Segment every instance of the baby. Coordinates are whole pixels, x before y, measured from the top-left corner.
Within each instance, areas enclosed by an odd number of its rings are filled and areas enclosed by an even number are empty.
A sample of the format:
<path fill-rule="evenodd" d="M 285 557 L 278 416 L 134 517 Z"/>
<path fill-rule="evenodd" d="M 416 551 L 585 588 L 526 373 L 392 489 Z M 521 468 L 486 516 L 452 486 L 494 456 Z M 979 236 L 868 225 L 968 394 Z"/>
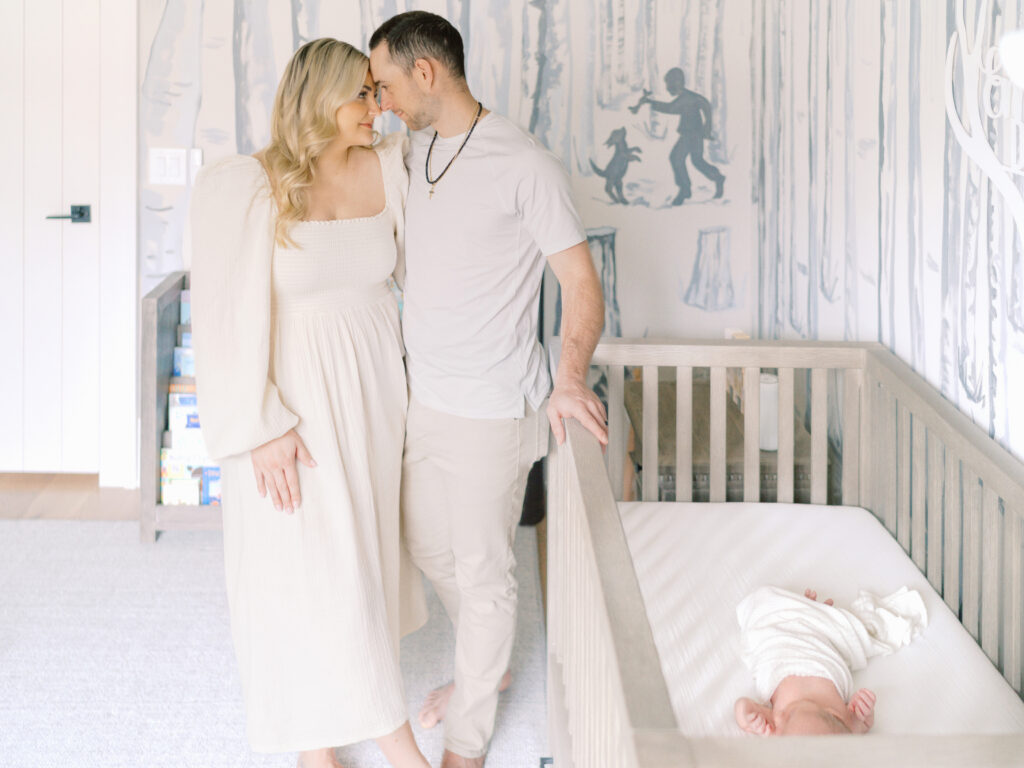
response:
<path fill-rule="evenodd" d="M 734 709 L 736 721 L 744 731 L 761 735 L 807 735 L 865 733 L 873 726 L 875 693 L 863 688 L 853 692 L 852 672 L 866 667 L 868 657 L 889 654 L 912 641 L 927 624 L 927 614 L 919 592 L 904 588 L 884 598 L 862 590 L 848 610 L 834 606 L 832 599 L 819 604 L 816 593 L 808 588 L 803 596 L 773 587 L 762 587 L 747 597 L 737 607 L 743 659 L 753 673 L 759 697 L 768 702 L 765 706 L 745 697 L 737 700 Z"/>

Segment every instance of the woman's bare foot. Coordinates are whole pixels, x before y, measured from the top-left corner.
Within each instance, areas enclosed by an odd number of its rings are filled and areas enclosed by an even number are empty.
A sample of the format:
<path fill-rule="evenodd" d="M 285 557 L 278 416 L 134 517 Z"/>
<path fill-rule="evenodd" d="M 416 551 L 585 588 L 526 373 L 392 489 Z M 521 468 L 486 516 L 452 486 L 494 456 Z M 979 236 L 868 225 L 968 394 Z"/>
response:
<path fill-rule="evenodd" d="M 450 699 L 454 690 L 454 682 L 447 684 L 432 691 L 428 694 L 418 715 L 419 724 L 425 729 L 433 728 L 444 719 Z M 510 672 L 506 671 L 499 684 L 498 692 L 503 692 L 510 686 L 511 680 Z"/>
<path fill-rule="evenodd" d="M 337 759 L 334 753 L 334 749 L 324 749 L 300 752 L 297 764 L 297 768 L 345 768 Z"/>
<path fill-rule="evenodd" d="M 419 749 L 408 720 L 404 724 L 388 735 L 376 739 L 377 744 L 393 768 L 430 768 L 430 765 Z"/>

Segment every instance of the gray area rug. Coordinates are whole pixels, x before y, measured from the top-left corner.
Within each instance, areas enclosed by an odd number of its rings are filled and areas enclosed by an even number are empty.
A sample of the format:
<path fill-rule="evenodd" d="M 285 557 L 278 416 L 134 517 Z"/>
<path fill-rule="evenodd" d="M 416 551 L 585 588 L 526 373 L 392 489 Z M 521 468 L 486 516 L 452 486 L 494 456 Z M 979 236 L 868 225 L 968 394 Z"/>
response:
<path fill-rule="evenodd" d="M 136 523 L 20 520 L 0 522 L 0 764 L 5 768 L 232 768 L 263 766 L 294 767 L 295 754 L 251 754 L 244 737 L 244 716 L 230 636 L 223 582 L 222 543 L 220 533 L 183 532 L 163 534 L 155 546 L 139 544 Z M 519 627 L 512 661 L 513 685 L 502 697 L 487 768 L 535 767 L 546 753 L 545 652 L 535 530 L 519 528 L 516 545 L 520 591 Z M 433 593 L 429 625 L 402 641 L 402 664 L 412 720 L 425 694 L 451 679 L 454 640 L 451 626 Z M 338 751 L 346 768 L 387 766 L 372 742 Z M 414 723 L 418 743 L 434 767 L 440 763 L 443 726 L 424 732 Z"/>

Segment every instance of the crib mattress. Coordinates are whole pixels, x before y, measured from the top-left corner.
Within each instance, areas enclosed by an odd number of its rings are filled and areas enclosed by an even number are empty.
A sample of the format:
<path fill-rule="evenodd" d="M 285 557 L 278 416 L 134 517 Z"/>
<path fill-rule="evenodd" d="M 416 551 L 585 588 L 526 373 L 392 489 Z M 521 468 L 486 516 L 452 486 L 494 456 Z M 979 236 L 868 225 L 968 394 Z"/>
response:
<path fill-rule="evenodd" d="M 752 676 L 741 660 L 735 608 L 742 598 L 761 585 L 772 585 L 799 592 L 809 587 L 841 604 L 849 604 L 861 588 L 885 595 L 905 585 L 920 591 L 929 613 L 929 626 L 911 645 L 890 656 L 872 658 L 865 670 L 854 673 L 855 687 L 866 687 L 878 694 L 873 732 L 899 734 L 1024 733 L 1024 704 L 887 530 L 866 509 L 785 504 L 620 502 L 620 513 L 679 728 L 688 737 L 741 734 L 733 719 L 733 704 L 739 696 L 756 697 Z"/>

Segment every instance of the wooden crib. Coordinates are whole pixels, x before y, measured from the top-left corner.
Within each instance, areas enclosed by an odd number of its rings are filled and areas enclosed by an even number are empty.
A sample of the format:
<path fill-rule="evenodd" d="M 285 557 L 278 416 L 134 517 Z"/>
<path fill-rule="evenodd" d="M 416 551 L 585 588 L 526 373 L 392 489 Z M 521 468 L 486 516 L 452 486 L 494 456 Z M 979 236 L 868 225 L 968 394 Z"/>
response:
<path fill-rule="evenodd" d="M 759 374 L 762 368 L 778 369 L 778 414 L 791 414 L 805 402 L 810 411 L 811 503 L 827 504 L 829 463 L 829 379 L 841 424 L 833 424 L 833 440 L 841 433 L 841 465 L 830 468 L 841 480 L 841 504 L 867 508 L 884 524 L 1017 693 L 1024 691 L 1024 467 L 881 345 L 856 343 L 608 340 L 600 343 L 592 362 L 608 383 L 610 444 L 604 456 L 596 440 L 575 421 L 568 423 L 568 439 L 549 457 L 548 552 L 548 703 L 551 747 L 557 768 L 621 768 L 673 766 L 1024 765 L 1024 735 L 856 736 L 797 738 L 688 738 L 678 729 L 619 515 L 628 423 L 622 404 L 627 371 L 643 371 L 643 422 L 642 467 L 658 467 L 658 371 L 676 378 L 676 499 L 689 501 L 693 462 L 691 394 L 694 377 L 707 374 L 710 384 L 710 502 L 726 501 L 726 445 L 727 368 L 743 370 L 743 500 L 760 501 Z M 778 501 L 793 501 L 794 436 L 792 419 L 779 417 L 777 468 Z M 640 472 L 643 499 L 657 499 L 657 472 Z"/>

